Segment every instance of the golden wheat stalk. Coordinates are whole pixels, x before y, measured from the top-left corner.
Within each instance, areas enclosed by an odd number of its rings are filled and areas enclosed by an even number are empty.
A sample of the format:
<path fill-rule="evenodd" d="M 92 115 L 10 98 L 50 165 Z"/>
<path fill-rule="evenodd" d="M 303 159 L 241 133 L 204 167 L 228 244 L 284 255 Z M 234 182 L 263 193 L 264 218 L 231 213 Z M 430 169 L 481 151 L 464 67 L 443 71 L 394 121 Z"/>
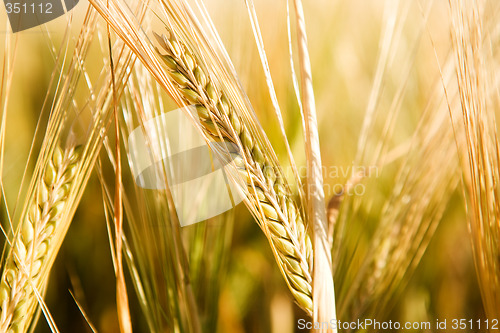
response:
<path fill-rule="evenodd" d="M 62 215 L 77 167 L 80 154 L 80 147 L 70 148 L 63 151 L 57 146 L 52 157 L 48 162 L 44 171 L 43 180 L 39 182 L 36 188 L 36 194 L 30 206 L 29 213 L 24 217 L 12 242 L 12 246 L 4 267 L 0 284 L 0 305 L 1 309 L 0 322 L 0 332 L 24 332 L 29 324 L 38 304 L 38 299 L 35 294 L 36 290 L 41 291 L 44 287 L 45 282 L 43 268 L 47 266 L 43 264 L 54 250 L 54 243 L 53 238 L 61 220 Z"/>
<path fill-rule="evenodd" d="M 74 95 L 80 74 L 85 71 L 81 63 L 86 57 L 95 27 L 96 12 L 89 7 L 74 49 L 71 61 L 63 76 L 56 92 L 50 113 L 50 119 L 43 139 L 42 150 L 35 169 L 35 176 L 32 180 L 15 235 L 8 243 L 8 254 L 3 263 L 3 271 L 0 283 L 0 332 L 25 332 L 32 326 L 37 305 L 40 304 L 43 313 L 52 331 L 58 331 L 49 312 L 43 302 L 42 295 L 48 281 L 50 271 L 58 251 L 61 246 L 100 150 L 110 114 L 109 109 L 112 94 L 106 89 L 102 89 L 92 99 L 95 103 L 91 109 L 93 116 L 89 134 L 85 139 L 85 145 L 74 147 L 75 135 L 72 128 L 67 141 L 67 149 L 61 150 L 55 142 L 61 142 L 61 131 L 72 119 L 68 115 L 69 111 L 77 107 Z M 117 91 L 121 91 L 127 76 L 126 70 L 132 61 L 132 55 L 120 41 L 116 43 L 120 57 L 116 71 Z M 106 79 L 103 86 L 107 86 L 110 79 L 107 72 L 102 72 Z"/>
<path fill-rule="evenodd" d="M 192 51 L 183 43 L 169 33 L 169 37 L 155 35 L 164 52 L 162 58 L 167 67 L 170 78 L 174 81 L 186 102 L 195 105 L 199 119 L 207 135 L 216 140 L 221 139 L 235 144 L 240 148 L 240 152 L 232 152 L 235 164 L 249 189 L 244 189 L 252 210 L 255 214 L 261 227 L 265 232 L 274 251 L 286 282 L 299 305 L 310 314 L 312 309 L 311 288 L 311 270 L 312 250 L 311 241 L 299 210 L 292 197 L 284 176 L 273 160 L 267 157 L 258 140 L 245 125 L 224 91 L 216 85 L 206 67 Z"/>
<path fill-rule="evenodd" d="M 313 319 L 317 322 L 330 322 L 336 320 L 336 312 L 331 253 L 327 237 L 328 223 L 326 213 L 325 197 L 323 186 L 322 164 L 317 121 L 315 101 L 312 80 L 312 70 L 309 55 L 305 19 L 301 0 L 294 0 L 297 26 L 297 35 L 300 73 L 301 98 L 303 109 L 303 120 L 305 131 L 305 145 L 307 165 L 307 217 L 312 223 L 314 242 L 313 303 Z M 313 331 L 318 332 L 329 332 L 336 333 L 338 329 L 329 327 Z"/>
<path fill-rule="evenodd" d="M 498 84 L 493 73 L 498 73 L 496 60 L 492 59 L 491 38 L 484 30 L 490 16 L 484 14 L 488 7 L 484 1 L 463 1 L 449 0 L 452 17 L 452 26 L 451 33 L 456 64 L 455 68 L 456 72 L 461 109 L 458 114 L 450 113 L 461 124 L 456 138 L 463 163 L 462 167 L 469 218 L 469 229 L 473 247 L 474 258 L 483 304 L 488 318 L 496 318 L 500 307 L 500 248 L 498 244 L 500 237 L 500 155 L 499 157 L 500 145 L 498 138 L 496 117 L 495 113 L 498 109 Z M 465 141 L 465 149 L 460 149 L 460 141 Z"/>

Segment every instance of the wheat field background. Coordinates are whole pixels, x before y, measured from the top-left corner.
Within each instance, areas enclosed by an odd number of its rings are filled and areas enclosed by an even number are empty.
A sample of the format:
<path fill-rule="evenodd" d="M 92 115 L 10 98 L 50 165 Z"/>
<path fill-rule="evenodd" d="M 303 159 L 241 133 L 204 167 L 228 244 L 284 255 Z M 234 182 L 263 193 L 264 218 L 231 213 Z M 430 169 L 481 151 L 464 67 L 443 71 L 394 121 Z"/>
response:
<path fill-rule="evenodd" d="M 345 322 L 365 318 L 402 323 L 448 321 L 448 333 L 453 319 L 484 320 L 500 319 L 499 243 L 500 232 L 498 140 L 496 134 L 499 99 L 500 4 L 495 0 L 368 0 L 303 1 L 316 102 L 325 196 L 328 207 L 333 275 L 337 318 Z M 38 190 L 35 179 L 46 167 L 56 141 L 62 148 L 95 142 L 95 152 L 82 153 L 64 216 L 67 234 L 62 230 L 47 286 L 40 289 L 46 309 L 29 319 L 34 332 L 51 332 L 52 319 L 60 332 L 124 332 L 117 305 L 116 237 L 114 200 L 116 143 L 113 107 L 118 108 L 124 205 L 123 222 L 123 267 L 132 331 L 137 332 L 307 332 L 298 325 L 300 319 L 311 320 L 278 267 L 276 256 L 247 205 L 241 204 L 226 213 L 189 227 L 174 227 L 167 196 L 154 190 L 142 190 L 136 186 L 127 160 L 127 135 L 142 123 L 140 115 L 173 110 L 178 106 L 136 55 L 125 56 L 129 47 L 119 44 L 122 36 L 106 25 L 101 13 L 88 14 L 92 5 L 83 0 L 67 15 L 27 31 L 12 34 L 4 9 L 0 9 L 0 45 L 2 57 L 1 136 L 1 211 L 4 276 L 9 266 L 9 242 Z M 244 1 L 204 1 L 251 104 L 290 185 L 291 200 L 303 206 L 272 104 Z M 287 2 L 259 0 L 255 6 L 286 133 L 301 179 L 307 184 L 305 136 L 292 78 L 287 27 Z M 161 8 L 171 1 L 149 1 L 142 26 L 156 47 L 153 32 L 165 34 Z M 293 6 L 290 2 L 294 66 L 299 71 Z M 90 44 L 84 51 L 77 49 L 85 26 L 96 29 L 83 39 Z M 116 85 L 111 84 L 108 46 L 112 48 Z M 74 74 L 70 71 L 75 53 L 85 55 Z M 181 286 L 187 275 L 191 283 L 193 296 Z M 340 332 L 380 332 L 392 330 L 344 330 Z M 135 1 L 117 1 L 141 8 Z M 461 331 L 486 332 L 485 327 Z"/>

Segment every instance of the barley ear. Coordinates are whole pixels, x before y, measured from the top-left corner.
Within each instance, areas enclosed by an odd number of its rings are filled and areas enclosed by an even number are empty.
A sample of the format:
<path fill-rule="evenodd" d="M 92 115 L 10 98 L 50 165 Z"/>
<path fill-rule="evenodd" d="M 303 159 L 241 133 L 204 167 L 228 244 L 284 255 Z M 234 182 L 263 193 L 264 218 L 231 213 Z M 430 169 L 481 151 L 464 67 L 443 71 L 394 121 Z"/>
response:
<path fill-rule="evenodd" d="M 80 147 L 64 150 L 56 146 L 51 158 L 47 161 L 42 178 L 35 188 L 35 194 L 27 212 L 22 217 L 15 235 L 11 243 L 11 248 L 3 269 L 0 285 L 0 332 L 27 332 L 38 304 L 38 300 L 34 287 L 38 291 L 42 290 L 46 284 L 51 262 L 49 258 L 54 250 L 57 235 L 56 230 L 61 221 L 62 215 L 73 179 L 76 172 L 80 154 Z"/>
<path fill-rule="evenodd" d="M 238 151 L 231 152 L 233 160 L 246 186 L 242 190 L 245 194 L 247 207 L 251 210 L 268 239 L 283 276 L 296 301 L 308 314 L 312 313 L 311 265 L 312 261 L 312 248 L 311 241 L 299 209 L 293 200 L 291 192 L 285 181 L 285 178 L 277 162 L 263 148 L 265 146 L 249 127 L 232 102 L 229 93 L 225 92 L 196 55 L 188 46 L 169 33 L 169 37 L 155 35 L 164 52 L 159 51 L 168 71 L 169 77 L 182 96 L 185 103 L 194 105 L 200 122 L 206 135 L 216 141 L 222 140 L 239 146 Z"/>

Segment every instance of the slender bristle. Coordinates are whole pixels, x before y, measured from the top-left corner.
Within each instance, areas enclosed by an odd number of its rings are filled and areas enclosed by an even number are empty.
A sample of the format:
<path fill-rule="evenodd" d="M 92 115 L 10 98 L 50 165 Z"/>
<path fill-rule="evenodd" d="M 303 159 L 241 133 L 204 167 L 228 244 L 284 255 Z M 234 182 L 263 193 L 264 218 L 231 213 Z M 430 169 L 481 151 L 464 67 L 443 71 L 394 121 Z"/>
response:
<path fill-rule="evenodd" d="M 463 176 L 468 204 L 469 228 L 479 283 L 484 306 L 488 318 L 496 318 L 500 305 L 500 267 L 498 261 L 500 250 L 498 244 L 500 232 L 500 191 L 499 187 L 500 175 L 500 160 L 495 111 L 498 111 L 497 96 L 491 96 L 490 91 L 498 92 L 498 85 L 488 73 L 498 73 L 498 67 L 494 60 L 490 59 L 486 48 L 491 42 L 483 31 L 483 20 L 487 17 L 484 13 L 486 8 L 482 2 L 449 0 L 452 16 L 452 35 L 461 110 L 458 114 L 452 114 L 460 124 L 457 137 L 457 144 L 461 141 L 465 142 L 465 148 L 460 151 L 463 164 Z"/>

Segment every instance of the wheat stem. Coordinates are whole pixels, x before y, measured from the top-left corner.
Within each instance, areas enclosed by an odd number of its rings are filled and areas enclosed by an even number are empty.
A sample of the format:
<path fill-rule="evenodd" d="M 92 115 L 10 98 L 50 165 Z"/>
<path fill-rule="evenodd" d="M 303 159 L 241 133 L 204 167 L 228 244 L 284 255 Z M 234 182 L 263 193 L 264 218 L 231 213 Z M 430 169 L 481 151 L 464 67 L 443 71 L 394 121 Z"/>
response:
<path fill-rule="evenodd" d="M 331 255 L 327 237 L 328 224 L 326 214 L 325 197 L 323 189 L 322 165 L 315 103 L 312 81 L 312 73 L 307 44 L 307 38 L 303 8 L 300 0 L 294 0 L 297 23 L 297 33 L 299 56 L 301 87 L 301 97 L 303 108 L 303 120 L 305 124 L 307 171 L 307 189 L 308 217 L 313 223 L 314 247 L 313 314 L 314 321 L 321 322 L 328 322 L 336 320 L 335 298 L 331 264 Z M 321 329 L 317 332 L 338 332 L 333 328 Z"/>

